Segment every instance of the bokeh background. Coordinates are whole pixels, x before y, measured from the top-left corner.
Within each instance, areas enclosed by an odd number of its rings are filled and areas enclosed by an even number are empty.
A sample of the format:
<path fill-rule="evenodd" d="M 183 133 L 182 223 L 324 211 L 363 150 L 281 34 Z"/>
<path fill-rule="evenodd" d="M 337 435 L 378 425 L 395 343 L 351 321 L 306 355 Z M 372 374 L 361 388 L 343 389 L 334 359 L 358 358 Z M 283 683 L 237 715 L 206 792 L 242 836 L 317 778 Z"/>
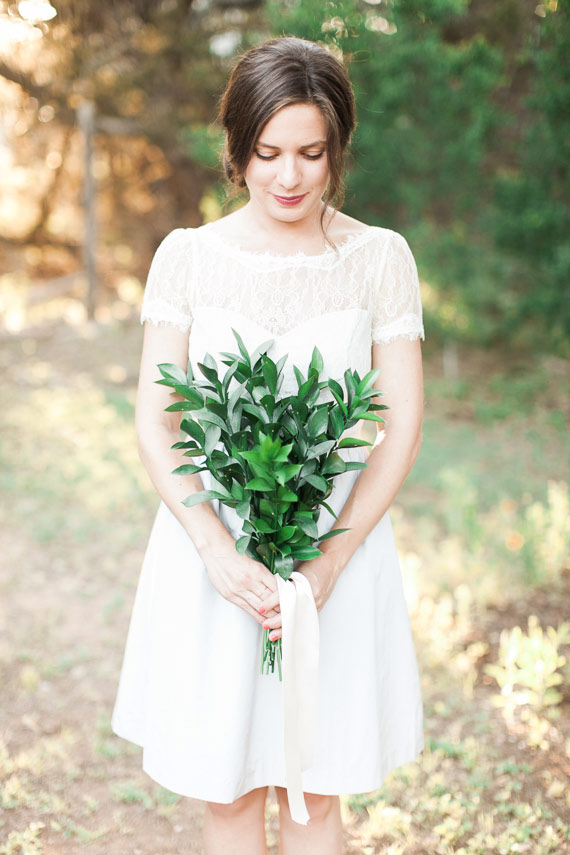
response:
<path fill-rule="evenodd" d="M 145 855 L 200 854 L 201 805 L 162 788 L 141 771 L 141 749 L 112 735 L 110 717 L 142 557 L 158 501 L 137 456 L 133 417 L 141 334 L 138 313 L 152 253 L 169 230 L 217 219 L 232 208 L 220 169 L 216 105 L 236 54 L 271 35 L 290 34 L 317 40 L 346 61 L 357 95 L 359 124 L 352 148 L 345 211 L 366 222 L 400 231 L 418 261 L 425 315 L 426 416 L 421 456 L 392 509 L 425 698 L 426 747 L 418 761 L 393 772 L 378 792 L 343 797 L 347 853 L 399 855 L 570 852 L 570 608 L 570 530 L 568 418 L 570 411 L 570 4 L 567 0 L 166 0 L 23 0 L 0 4 L 0 479 L 2 490 L 0 572 L 0 855 L 82 852 Z M 266 809 L 270 853 L 277 853 L 277 808 L 271 798 Z"/>

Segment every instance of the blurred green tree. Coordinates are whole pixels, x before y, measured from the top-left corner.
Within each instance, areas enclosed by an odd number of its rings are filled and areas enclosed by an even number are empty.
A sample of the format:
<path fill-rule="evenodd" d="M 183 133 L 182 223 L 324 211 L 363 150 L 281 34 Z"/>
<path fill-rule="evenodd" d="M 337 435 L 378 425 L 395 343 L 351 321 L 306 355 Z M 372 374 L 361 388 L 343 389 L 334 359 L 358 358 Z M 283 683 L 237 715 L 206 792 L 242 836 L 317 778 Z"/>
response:
<path fill-rule="evenodd" d="M 532 70 L 530 93 L 524 103 L 526 117 L 513 168 L 496 174 L 494 186 L 494 209 L 489 225 L 497 245 L 513 261 L 510 287 L 517 296 L 516 304 L 511 306 L 506 319 L 506 332 L 511 338 L 521 331 L 532 339 L 541 339 L 552 346 L 567 350 L 570 330 L 570 4 L 567 0 L 559 0 L 541 7 L 544 16 L 534 37 L 528 39 L 522 58 Z"/>
<path fill-rule="evenodd" d="M 401 230 L 410 240 L 426 277 L 435 290 L 425 296 L 432 329 L 447 338 L 492 343 L 508 338 L 520 344 L 536 343 L 557 318 L 549 345 L 563 349 L 569 321 L 560 284 L 567 280 L 570 251 L 563 235 L 568 234 L 568 138 L 569 69 L 561 54 L 569 42 L 567 13 L 552 0 L 549 7 L 528 8 L 509 1 L 472 3 L 468 0 L 359 0 L 331 0 L 325 4 L 315 0 L 269 0 L 268 9 L 273 30 L 321 41 L 342 52 L 348 63 L 358 102 L 359 124 L 353 146 L 355 164 L 349 176 L 346 210 L 370 222 Z M 527 219 L 534 223 L 535 241 L 528 241 Z"/>

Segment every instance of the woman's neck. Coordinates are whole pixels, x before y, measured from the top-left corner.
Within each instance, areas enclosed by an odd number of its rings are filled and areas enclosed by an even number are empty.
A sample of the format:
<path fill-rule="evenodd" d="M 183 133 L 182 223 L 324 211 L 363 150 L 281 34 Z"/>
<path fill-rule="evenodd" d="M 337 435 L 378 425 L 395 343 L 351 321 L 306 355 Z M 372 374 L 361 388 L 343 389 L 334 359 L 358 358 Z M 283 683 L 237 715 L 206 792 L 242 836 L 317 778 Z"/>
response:
<path fill-rule="evenodd" d="M 235 231 L 235 236 L 251 245 L 249 248 L 256 251 L 273 251 L 277 252 L 302 251 L 312 254 L 317 254 L 326 248 L 326 241 L 324 231 L 330 223 L 336 212 L 332 209 L 328 208 L 321 222 L 321 211 L 316 212 L 313 217 L 291 222 L 281 221 L 277 219 L 268 217 L 256 210 L 255 206 L 248 202 L 245 206 L 233 215 L 232 231 Z"/>

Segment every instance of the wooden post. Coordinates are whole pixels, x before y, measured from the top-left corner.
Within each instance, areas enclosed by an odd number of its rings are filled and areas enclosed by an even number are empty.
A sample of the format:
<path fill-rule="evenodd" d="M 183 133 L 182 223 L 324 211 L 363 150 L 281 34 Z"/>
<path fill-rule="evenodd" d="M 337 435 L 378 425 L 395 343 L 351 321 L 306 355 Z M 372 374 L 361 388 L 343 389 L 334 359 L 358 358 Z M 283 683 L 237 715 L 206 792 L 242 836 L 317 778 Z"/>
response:
<path fill-rule="evenodd" d="M 94 319 L 97 284 L 95 258 L 96 232 L 95 203 L 95 191 L 93 171 L 93 141 L 95 110 L 93 102 L 86 100 L 81 102 L 78 108 L 78 122 L 84 139 L 84 176 L 83 199 L 85 210 L 85 234 L 83 254 L 83 260 L 87 281 L 86 305 L 88 318 Z"/>

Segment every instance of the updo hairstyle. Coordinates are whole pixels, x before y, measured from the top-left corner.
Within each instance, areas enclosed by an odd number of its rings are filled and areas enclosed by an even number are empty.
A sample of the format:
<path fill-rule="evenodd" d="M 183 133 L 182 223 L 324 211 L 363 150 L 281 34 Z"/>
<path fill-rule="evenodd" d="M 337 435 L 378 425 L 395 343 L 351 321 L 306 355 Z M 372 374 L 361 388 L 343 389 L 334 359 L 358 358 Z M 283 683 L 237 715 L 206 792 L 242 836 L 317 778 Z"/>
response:
<path fill-rule="evenodd" d="M 320 109 L 327 127 L 327 155 L 330 178 L 324 200 L 325 206 L 334 200 L 335 207 L 340 207 L 344 197 L 343 173 L 345 153 L 356 125 L 356 114 L 353 90 L 344 66 L 327 50 L 310 41 L 294 37 L 274 38 L 249 50 L 238 59 L 220 101 L 219 119 L 227 137 L 223 157 L 226 176 L 236 188 L 244 188 L 246 184 L 244 176 L 258 139 L 267 122 L 283 107 L 294 104 L 313 104 Z"/>

